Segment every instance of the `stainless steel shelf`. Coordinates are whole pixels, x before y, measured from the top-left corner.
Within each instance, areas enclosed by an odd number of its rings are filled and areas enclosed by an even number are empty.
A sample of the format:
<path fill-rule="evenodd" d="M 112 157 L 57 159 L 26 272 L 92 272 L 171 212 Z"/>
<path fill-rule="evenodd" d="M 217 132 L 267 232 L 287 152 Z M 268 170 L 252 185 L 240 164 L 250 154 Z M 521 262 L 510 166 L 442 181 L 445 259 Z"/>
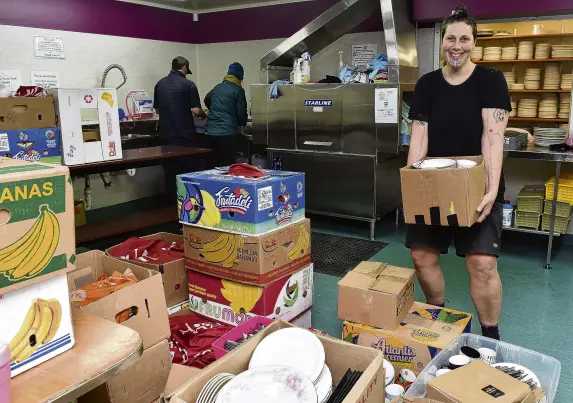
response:
<path fill-rule="evenodd" d="M 509 227 L 503 227 L 504 232 L 505 231 L 519 232 L 535 234 L 550 236 L 550 232 L 530 229 L 525 228 Z M 559 236 L 562 234 L 554 232 L 552 236 Z"/>
<path fill-rule="evenodd" d="M 521 150 L 504 150 L 504 156 L 511 158 L 517 158 L 535 160 L 539 160 L 559 162 L 573 162 L 573 151 L 563 152 L 552 151 L 548 148 L 535 146 L 534 144 L 529 144 L 528 147 Z"/>

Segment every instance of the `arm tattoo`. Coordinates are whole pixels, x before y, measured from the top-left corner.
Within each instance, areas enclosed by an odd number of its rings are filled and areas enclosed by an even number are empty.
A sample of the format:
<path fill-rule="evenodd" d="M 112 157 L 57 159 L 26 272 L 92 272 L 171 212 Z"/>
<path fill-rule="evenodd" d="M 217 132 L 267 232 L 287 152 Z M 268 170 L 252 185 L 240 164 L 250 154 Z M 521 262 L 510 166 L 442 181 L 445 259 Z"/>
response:
<path fill-rule="evenodd" d="M 426 122 L 424 121 L 415 120 L 414 123 L 415 124 L 419 126 L 424 127 L 426 126 Z"/>
<path fill-rule="evenodd" d="M 505 110 L 501 109 L 495 109 L 493 115 L 496 123 L 499 123 L 504 121 L 506 117 L 507 112 Z"/>

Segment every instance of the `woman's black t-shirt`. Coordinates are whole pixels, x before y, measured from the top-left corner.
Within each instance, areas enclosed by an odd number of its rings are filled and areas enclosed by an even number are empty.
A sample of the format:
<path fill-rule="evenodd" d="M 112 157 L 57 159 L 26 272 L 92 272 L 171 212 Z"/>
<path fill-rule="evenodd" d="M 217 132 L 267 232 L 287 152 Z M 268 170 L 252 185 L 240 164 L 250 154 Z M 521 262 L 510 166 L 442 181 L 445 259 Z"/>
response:
<path fill-rule="evenodd" d="M 511 111 L 511 103 L 506 80 L 500 71 L 486 68 L 478 65 L 466 81 L 458 85 L 451 85 L 445 79 L 441 69 L 426 74 L 420 78 L 416 85 L 410 109 L 409 119 L 428 122 L 428 157 L 476 156 L 482 154 L 481 142 L 483 133 L 483 127 L 482 108 L 496 108 Z M 505 189 L 505 182 L 502 174 L 499 187 L 498 197 L 502 202 Z"/>

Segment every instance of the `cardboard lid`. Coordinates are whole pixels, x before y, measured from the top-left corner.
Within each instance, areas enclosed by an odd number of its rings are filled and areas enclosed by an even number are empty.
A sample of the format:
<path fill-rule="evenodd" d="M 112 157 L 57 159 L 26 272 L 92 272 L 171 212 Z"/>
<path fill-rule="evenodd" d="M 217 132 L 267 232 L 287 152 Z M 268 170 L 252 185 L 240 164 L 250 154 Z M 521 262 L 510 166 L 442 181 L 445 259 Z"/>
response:
<path fill-rule="evenodd" d="M 339 285 L 362 289 L 365 289 L 392 294 L 399 294 L 403 289 L 404 284 L 408 282 L 414 275 L 414 270 L 391 266 L 385 263 L 373 262 L 361 262 L 358 266 L 346 275 L 339 283 Z"/>

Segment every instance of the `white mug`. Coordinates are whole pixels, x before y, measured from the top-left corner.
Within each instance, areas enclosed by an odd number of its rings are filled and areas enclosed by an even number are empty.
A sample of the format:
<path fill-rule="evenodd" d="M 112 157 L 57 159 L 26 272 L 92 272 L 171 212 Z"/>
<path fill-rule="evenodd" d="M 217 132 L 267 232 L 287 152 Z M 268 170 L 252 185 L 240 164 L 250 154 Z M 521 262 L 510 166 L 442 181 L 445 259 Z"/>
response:
<path fill-rule="evenodd" d="M 533 25 L 532 34 L 534 35 L 538 35 L 542 33 L 543 25 L 541 24 L 535 24 Z"/>
<path fill-rule="evenodd" d="M 436 371 L 436 377 L 442 376 L 443 375 L 449 372 L 451 372 L 451 369 L 443 368 L 444 369 L 440 369 Z"/>
<path fill-rule="evenodd" d="M 392 401 L 397 398 L 403 396 L 405 392 L 404 388 L 400 385 L 396 384 L 391 384 L 386 387 L 386 398 Z"/>
<path fill-rule="evenodd" d="M 495 364 L 497 359 L 497 355 L 496 351 L 488 348 L 482 347 L 483 348 L 478 348 L 478 351 L 481 355 L 481 360 L 485 363 L 490 365 Z"/>

